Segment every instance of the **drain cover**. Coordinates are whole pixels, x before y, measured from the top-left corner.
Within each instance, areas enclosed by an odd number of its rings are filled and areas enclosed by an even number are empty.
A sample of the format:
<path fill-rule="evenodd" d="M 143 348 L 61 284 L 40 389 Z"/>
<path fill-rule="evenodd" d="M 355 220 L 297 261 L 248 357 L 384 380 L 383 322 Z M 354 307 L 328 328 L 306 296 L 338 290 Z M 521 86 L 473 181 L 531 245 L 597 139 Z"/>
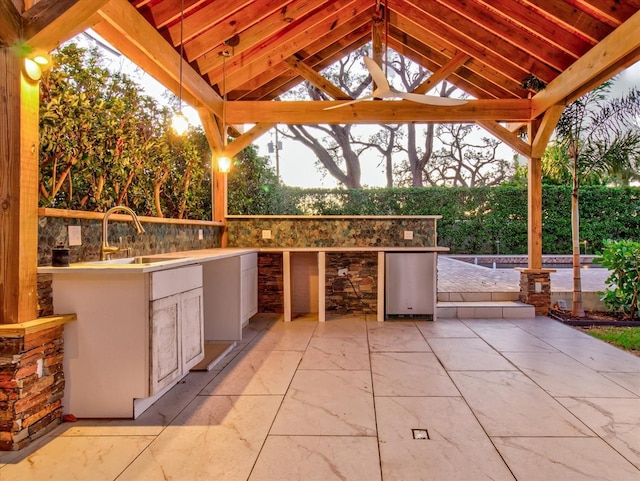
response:
<path fill-rule="evenodd" d="M 428 431 L 425 429 L 412 429 L 413 437 L 415 439 L 422 440 L 426 440 L 430 439 L 429 436 Z"/>

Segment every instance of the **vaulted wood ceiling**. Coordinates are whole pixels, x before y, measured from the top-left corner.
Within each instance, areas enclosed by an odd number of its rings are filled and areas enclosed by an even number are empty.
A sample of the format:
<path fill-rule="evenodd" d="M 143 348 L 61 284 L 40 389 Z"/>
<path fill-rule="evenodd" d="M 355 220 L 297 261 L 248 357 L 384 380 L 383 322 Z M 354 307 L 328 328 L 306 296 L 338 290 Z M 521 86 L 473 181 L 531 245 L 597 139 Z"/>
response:
<path fill-rule="evenodd" d="M 182 64 L 182 91 L 184 100 L 199 110 L 209 139 L 215 149 L 224 148 L 219 126 L 223 111 L 222 95 L 227 94 L 226 119 L 228 124 L 258 124 L 251 135 L 234 145 L 236 152 L 275 123 L 477 122 L 527 156 L 531 152 L 510 134 L 516 127 L 571 101 L 640 59 L 640 0 L 186 0 L 12 0 L 35 4 L 23 12 L 21 22 L 25 38 L 50 47 L 91 25 L 102 36 L 176 94 L 180 91 L 180 68 Z M 383 43 L 432 72 L 432 77 L 415 91 L 423 94 L 444 78 L 476 99 L 457 107 L 433 107 L 406 101 L 365 101 L 342 109 L 324 110 L 347 96 L 320 75 L 321 70 L 371 40 L 378 51 Z M 306 79 L 324 91 L 333 101 L 273 102 L 278 96 Z M 540 91 L 522 86 L 532 78 L 547 86 Z M 506 130 L 496 122 L 511 122 Z M 0 7 L 11 0 L 0 0 Z"/>

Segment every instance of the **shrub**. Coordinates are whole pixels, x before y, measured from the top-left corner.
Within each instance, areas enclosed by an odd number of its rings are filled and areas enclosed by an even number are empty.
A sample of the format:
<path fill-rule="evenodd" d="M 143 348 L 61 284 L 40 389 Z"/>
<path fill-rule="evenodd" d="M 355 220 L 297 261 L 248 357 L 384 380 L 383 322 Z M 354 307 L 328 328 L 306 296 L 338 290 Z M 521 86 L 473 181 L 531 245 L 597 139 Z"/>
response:
<path fill-rule="evenodd" d="M 600 293 L 607 308 L 614 312 L 622 312 L 627 317 L 632 319 L 636 318 L 638 311 L 638 296 L 640 288 L 640 242 L 629 240 L 622 240 L 618 241 L 608 240 L 603 243 L 605 247 L 602 254 L 594 260 L 612 272 L 607 281 L 609 287 L 604 293 Z"/>

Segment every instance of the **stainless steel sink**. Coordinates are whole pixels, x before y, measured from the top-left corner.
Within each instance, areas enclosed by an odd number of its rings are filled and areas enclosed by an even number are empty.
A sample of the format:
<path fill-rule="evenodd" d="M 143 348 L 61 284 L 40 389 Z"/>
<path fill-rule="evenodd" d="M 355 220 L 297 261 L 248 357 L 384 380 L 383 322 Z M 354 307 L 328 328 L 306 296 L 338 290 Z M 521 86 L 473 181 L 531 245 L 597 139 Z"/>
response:
<path fill-rule="evenodd" d="M 153 265 L 162 264 L 189 259 L 189 257 L 164 257 L 151 255 L 149 256 L 140 256 L 114 259 L 99 261 L 90 261 L 77 263 L 76 266 L 88 266 L 105 267 L 109 266 L 118 267 L 141 265 Z"/>

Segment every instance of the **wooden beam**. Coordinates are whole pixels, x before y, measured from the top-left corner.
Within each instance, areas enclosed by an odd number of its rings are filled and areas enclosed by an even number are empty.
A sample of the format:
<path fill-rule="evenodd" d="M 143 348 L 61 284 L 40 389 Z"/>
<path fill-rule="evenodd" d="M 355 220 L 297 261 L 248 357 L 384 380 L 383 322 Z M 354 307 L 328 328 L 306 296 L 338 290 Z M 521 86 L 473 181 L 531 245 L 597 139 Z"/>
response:
<path fill-rule="evenodd" d="M 135 9 L 127 0 L 112 0 L 98 12 L 103 20 L 93 28 L 117 49 L 170 90 L 175 94 L 179 94 L 180 79 L 179 74 L 181 60 L 183 71 L 182 83 L 183 87 L 183 99 L 194 108 L 204 107 L 218 117 L 222 117 L 222 99 L 212 88 L 166 41 Z"/>
<path fill-rule="evenodd" d="M 475 122 L 479 120 L 513 121 L 528 120 L 530 116 L 530 101 L 525 98 L 515 100 L 472 100 L 462 105 L 450 107 L 431 106 L 408 101 L 365 101 L 341 108 L 329 110 L 323 110 L 331 106 L 340 105 L 341 101 L 284 101 L 280 102 L 270 101 L 238 101 L 230 102 L 227 111 L 227 120 L 231 124 L 269 122 L 287 124 L 358 124 L 444 122 Z"/>
<path fill-rule="evenodd" d="M 305 79 L 328 95 L 337 100 L 349 100 L 351 97 L 324 77 L 307 65 L 301 60 L 293 56 L 285 58 L 285 62 Z"/>
<path fill-rule="evenodd" d="M 531 144 L 531 153 L 530 157 L 537 158 L 541 158 L 560 118 L 564 109 L 564 105 L 557 105 L 548 109 L 543 116 L 537 129 L 536 134 Z"/>
<path fill-rule="evenodd" d="M 454 72 L 464 65 L 470 58 L 467 54 L 460 52 L 453 58 L 439 69 L 431 74 L 429 77 L 412 92 L 420 94 L 425 94 L 430 90 L 441 82 L 445 80 Z"/>
<path fill-rule="evenodd" d="M 212 153 L 223 151 L 223 142 L 220 130 L 215 119 L 207 109 L 203 108 L 198 108 L 197 111 L 206 137 Z"/>
<path fill-rule="evenodd" d="M 276 126 L 278 124 L 272 123 L 259 123 L 255 125 L 248 131 L 238 137 L 229 144 L 228 144 L 224 150 L 225 155 L 232 158 L 238 154 L 255 140 Z"/>
<path fill-rule="evenodd" d="M 13 45 L 20 37 L 21 23 L 21 15 L 14 5 L 11 0 L 0 0 L 0 47 Z"/>
<path fill-rule="evenodd" d="M 385 24 L 385 16 L 388 20 L 388 11 L 384 10 L 384 12 L 380 6 L 374 11 L 372 18 L 371 31 L 371 38 L 372 48 L 371 55 L 376 64 L 382 66 L 383 58 L 383 38 L 386 39 Z M 374 84 L 374 90 L 376 87 Z"/>
<path fill-rule="evenodd" d="M 9 324 L 29 321 L 37 318 L 37 264 L 38 242 L 38 204 L 39 84 L 26 81 L 22 73 L 22 63 L 8 47 L 0 48 L 0 323 Z"/>
<path fill-rule="evenodd" d="M 581 90 L 585 84 L 589 84 L 595 78 L 602 80 L 600 76 L 602 72 L 606 70 L 611 77 L 624 68 L 625 58 L 630 54 L 640 51 L 640 11 L 638 11 L 623 24 L 615 30 L 551 82 L 541 91 L 532 98 L 532 118 L 538 117 L 548 109 L 557 104 L 565 104 L 573 97 L 575 92 Z"/>
<path fill-rule="evenodd" d="M 62 43 L 89 28 L 99 21 L 99 17 L 95 16 L 96 12 L 110 0 L 42 0 L 23 13 L 23 36 L 27 44 L 36 49 L 48 52 L 56 48 Z"/>
<path fill-rule="evenodd" d="M 531 156 L 531 146 L 497 122 L 495 121 L 489 120 L 487 121 L 478 121 L 477 124 L 506 144 L 514 150 L 524 156 L 528 158 Z"/>

